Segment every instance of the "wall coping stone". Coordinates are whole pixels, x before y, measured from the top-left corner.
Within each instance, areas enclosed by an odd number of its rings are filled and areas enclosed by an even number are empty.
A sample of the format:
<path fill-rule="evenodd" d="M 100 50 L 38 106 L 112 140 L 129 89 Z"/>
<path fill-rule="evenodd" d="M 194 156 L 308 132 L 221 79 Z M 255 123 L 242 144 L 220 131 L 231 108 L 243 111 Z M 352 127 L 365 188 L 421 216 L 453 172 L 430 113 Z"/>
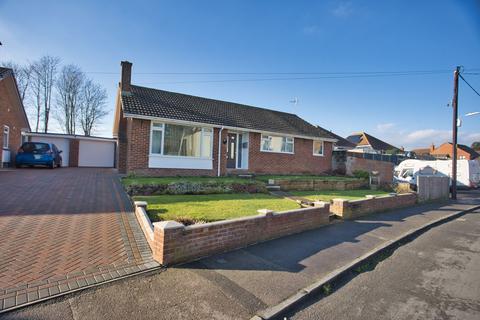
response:
<path fill-rule="evenodd" d="M 146 201 L 134 201 L 134 205 L 137 207 L 141 207 L 146 208 L 148 204 Z"/>
<path fill-rule="evenodd" d="M 154 228 L 163 229 L 163 230 L 172 229 L 184 228 L 185 227 L 183 224 L 176 221 L 172 221 L 168 220 L 169 221 L 165 221 L 157 222 L 153 223 Z"/>

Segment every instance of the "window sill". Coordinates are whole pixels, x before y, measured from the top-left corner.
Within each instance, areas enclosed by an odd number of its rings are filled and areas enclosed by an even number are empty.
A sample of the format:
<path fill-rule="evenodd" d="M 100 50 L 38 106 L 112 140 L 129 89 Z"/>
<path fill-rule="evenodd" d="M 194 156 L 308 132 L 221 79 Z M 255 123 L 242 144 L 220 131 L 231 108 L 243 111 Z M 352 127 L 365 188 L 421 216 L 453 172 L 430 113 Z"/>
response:
<path fill-rule="evenodd" d="M 181 156 L 174 156 L 168 155 L 154 154 L 150 153 L 149 156 L 150 157 L 162 158 L 179 159 L 183 159 L 202 160 L 213 160 L 213 158 L 209 157 L 199 157 Z"/>
<path fill-rule="evenodd" d="M 281 154 L 288 154 L 293 155 L 296 153 L 292 152 L 280 152 L 272 151 L 260 150 L 260 152 L 270 153 Z"/>

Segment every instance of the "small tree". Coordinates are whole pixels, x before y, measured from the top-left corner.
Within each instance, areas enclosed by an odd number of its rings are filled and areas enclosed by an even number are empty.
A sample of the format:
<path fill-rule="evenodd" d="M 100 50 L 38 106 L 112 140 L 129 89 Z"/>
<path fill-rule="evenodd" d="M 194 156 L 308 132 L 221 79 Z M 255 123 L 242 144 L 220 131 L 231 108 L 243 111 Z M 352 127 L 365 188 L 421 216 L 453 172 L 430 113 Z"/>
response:
<path fill-rule="evenodd" d="M 475 150 L 476 151 L 480 151 L 480 141 L 475 141 L 477 142 L 473 142 L 471 146 L 471 148 Z"/>
<path fill-rule="evenodd" d="M 106 104 L 107 96 L 106 90 L 99 85 L 94 83 L 90 78 L 84 84 L 82 90 L 82 101 L 80 105 L 80 121 L 83 131 L 86 136 L 90 136 L 95 125 L 98 124 L 99 120 L 108 114 L 105 108 Z"/>
<path fill-rule="evenodd" d="M 62 125 L 66 134 L 76 134 L 76 125 L 79 112 L 82 101 L 82 90 L 85 80 L 85 75 L 77 65 L 67 65 L 62 68 L 56 84 L 57 96 L 57 107 L 59 111 L 57 118 L 61 125 Z"/>

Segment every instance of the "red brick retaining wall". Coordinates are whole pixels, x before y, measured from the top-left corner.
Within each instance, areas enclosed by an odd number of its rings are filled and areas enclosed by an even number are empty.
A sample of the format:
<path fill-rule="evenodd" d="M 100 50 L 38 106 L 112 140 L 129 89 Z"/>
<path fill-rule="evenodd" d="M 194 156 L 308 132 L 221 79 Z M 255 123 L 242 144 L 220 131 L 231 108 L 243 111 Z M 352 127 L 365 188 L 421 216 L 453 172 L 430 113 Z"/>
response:
<path fill-rule="evenodd" d="M 307 179 L 303 180 L 285 179 L 274 179 L 274 185 L 280 186 L 281 190 L 288 191 L 306 191 L 337 190 L 350 190 L 363 188 L 368 186 L 368 180 L 337 181 L 333 180 L 325 180 Z"/>
<path fill-rule="evenodd" d="M 387 196 L 377 197 L 368 195 L 366 199 L 356 200 L 333 199 L 330 209 L 332 213 L 341 217 L 344 219 L 351 219 L 366 215 L 370 213 L 379 212 L 394 209 L 410 206 L 413 206 L 417 200 L 417 195 L 414 193 L 409 193 L 405 194 L 398 194 Z"/>
<path fill-rule="evenodd" d="M 150 242 L 155 260 L 164 265 L 168 265 L 195 260 L 202 257 L 243 247 L 267 240 L 316 228 L 329 223 L 329 205 L 325 203 L 317 203 L 316 207 L 294 210 L 278 213 L 267 210 L 258 216 L 187 226 L 174 221 L 166 221 L 153 223 L 153 241 Z M 148 228 L 147 224 L 142 224 L 142 228 Z M 144 210 L 138 206 L 136 210 Z"/>

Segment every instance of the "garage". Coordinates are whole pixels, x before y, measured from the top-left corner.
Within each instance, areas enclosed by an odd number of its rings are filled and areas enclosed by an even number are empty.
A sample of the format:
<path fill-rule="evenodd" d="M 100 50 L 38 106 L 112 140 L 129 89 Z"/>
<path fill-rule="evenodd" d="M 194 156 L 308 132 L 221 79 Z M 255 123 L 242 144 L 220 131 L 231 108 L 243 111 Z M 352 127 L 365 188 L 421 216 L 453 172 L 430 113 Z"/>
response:
<path fill-rule="evenodd" d="M 115 141 L 110 141 L 79 139 L 79 148 L 78 167 L 114 167 L 115 163 Z"/>
<path fill-rule="evenodd" d="M 74 135 L 57 134 L 49 133 L 28 133 L 25 135 L 29 136 L 29 141 L 49 143 L 55 144 L 59 150 L 62 150 L 62 167 L 98 167 L 111 168 L 115 167 L 116 140 L 111 138 L 95 137 L 90 137 Z"/>

